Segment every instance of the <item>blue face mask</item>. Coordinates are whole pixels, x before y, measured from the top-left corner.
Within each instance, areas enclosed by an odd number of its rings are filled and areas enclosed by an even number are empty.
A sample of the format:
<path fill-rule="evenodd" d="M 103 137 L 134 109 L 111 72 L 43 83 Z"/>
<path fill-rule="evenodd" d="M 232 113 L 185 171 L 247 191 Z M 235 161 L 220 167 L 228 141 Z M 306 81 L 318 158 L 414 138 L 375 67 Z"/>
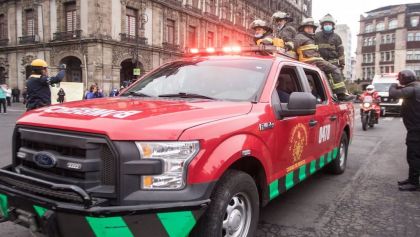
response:
<path fill-rule="evenodd" d="M 255 38 L 259 38 L 263 37 L 263 34 L 255 34 L 254 36 Z"/>
<path fill-rule="evenodd" d="M 333 30 L 333 26 L 331 25 L 325 25 L 324 27 L 323 25 L 323 30 L 326 32 L 332 32 Z"/>

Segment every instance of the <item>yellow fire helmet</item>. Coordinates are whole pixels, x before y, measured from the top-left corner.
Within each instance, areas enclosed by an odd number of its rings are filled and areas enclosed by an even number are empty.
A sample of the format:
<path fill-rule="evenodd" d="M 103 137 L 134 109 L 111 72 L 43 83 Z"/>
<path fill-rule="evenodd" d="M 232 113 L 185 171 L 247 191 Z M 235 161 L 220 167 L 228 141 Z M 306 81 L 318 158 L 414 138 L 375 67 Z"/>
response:
<path fill-rule="evenodd" d="M 45 68 L 49 66 L 48 65 L 47 62 L 41 59 L 36 59 L 32 61 L 31 64 L 32 67 L 41 67 Z"/>

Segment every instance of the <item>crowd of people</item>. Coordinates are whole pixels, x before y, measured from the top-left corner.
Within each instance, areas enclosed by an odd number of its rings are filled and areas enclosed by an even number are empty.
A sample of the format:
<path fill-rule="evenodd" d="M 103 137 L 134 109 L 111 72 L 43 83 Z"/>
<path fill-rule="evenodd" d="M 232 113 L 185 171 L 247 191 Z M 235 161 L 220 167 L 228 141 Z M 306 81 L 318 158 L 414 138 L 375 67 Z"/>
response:
<path fill-rule="evenodd" d="M 272 15 L 272 26 L 263 20 L 257 19 L 252 22 L 251 27 L 255 31 L 254 40 L 257 45 L 272 45 L 283 49 L 286 54 L 300 61 L 314 65 L 321 69 L 328 77 L 331 86 L 339 101 L 350 101 L 356 98 L 354 95 L 350 95 L 347 91 L 342 72 L 345 65 L 344 54 L 344 49 L 340 36 L 334 32 L 336 22 L 330 14 L 325 15 L 320 21 L 321 31 L 315 32 L 318 27 L 313 18 L 305 18 L 296 29 L 291 23 L 294 19 L 287 13 L 279 11 Z"/>

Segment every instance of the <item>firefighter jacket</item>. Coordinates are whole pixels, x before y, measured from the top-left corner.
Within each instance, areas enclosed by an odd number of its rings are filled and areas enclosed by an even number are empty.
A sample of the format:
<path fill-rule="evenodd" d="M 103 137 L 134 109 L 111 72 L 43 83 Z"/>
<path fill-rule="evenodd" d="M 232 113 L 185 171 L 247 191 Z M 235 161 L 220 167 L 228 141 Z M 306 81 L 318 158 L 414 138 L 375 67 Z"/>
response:
<path fill-rule="evenodd" d="M 333 32 L 331 33 L 326 33 L 322 31 L 315 33 L 315 44 L 318 45 L 319 51 L 321 55 L 321 57 L 333 64 L 337 66 L 343 67 L 345 65 L 344 46 L 343 48 L 341 37 L 337 34 Z"/>
<path fill-rule="evenodd" d="M 299 61 L 306 62 L 311 62 L 316 61 L 323 60 L 318 50 L 318 46 L 315 43 L 314 35 L 309 34 L 304 32 L 299 32 L 296 36 L 294 40 L 294 45 Z"/>
<path fill-rule="evenodd" d="M 294 48 L 294 46 L 293 41 L 296 36 L 297 32 L 295 28 L 291 25 L 288 23 L 287 23 L 281 28 L 276 30 L 275 35 L 275 37 L 281 39 L 284 43 L 284 48 L 287 50 L 293 50 Z"/>
<path fill-rule="evenodd" d="M 407 86 L 400 88 L 397 87 L 397 84 L 392 84 L 389 90 L 389 96 L 396 98 L 402 98 L 403 100 L 401 109 L 401 113 L 403 120 L 403 122 L 408 131 L 420 131 L 420 82 L 416 81 L 408 84 Z"/>
<path fill-rule="evenodd" d="M 273 35 L 271 33 L 267 33 L 265 34 L 261 37 L 254 37 L 254 41 L 256 44 L 257 45 L 273 45 Z"/>
<path fill-rule="evenodd" d="M 33 109 L 52 104 L 51 103 L 51 92 L 49 86 L 53 84 L 58 83 L 63 79 L 65 75 L 65 70 L 61 70 L 55 77 L 50 77 L 38 75 L 31 75 L 28 79 L 26 83 L 27 91 L 27 103 L 26 105 L 28 109 Z"/>

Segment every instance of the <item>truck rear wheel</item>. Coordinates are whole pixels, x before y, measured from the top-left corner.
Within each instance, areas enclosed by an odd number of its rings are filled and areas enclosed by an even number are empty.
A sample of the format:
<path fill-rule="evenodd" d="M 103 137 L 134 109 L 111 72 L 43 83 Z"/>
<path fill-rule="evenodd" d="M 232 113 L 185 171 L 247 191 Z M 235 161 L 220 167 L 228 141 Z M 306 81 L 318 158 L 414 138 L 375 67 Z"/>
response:
<path fill-rule="evenodd" d="M 219 181 L 212 195 L 210 205 L 204 214 L 200 219 L 198 224 L 192 233 L 192 236 L 209 237 L 253 237 L 257 227 L 259 215 L 259 197 L 257 188 L 255 183 L 251 176 L 241 171 L 233 170 L 229 170 Z"/>
<path fill-rule="evenodd" d="M 340 174 L 344 173 L 346 166 L 347 161 L 348 145 L 348 141 L 347 134 L 344 132 L 342 135 L 337 156 L 337 158 L 335 159 L 328 165 L 327 170 L 329 173 L 336 174 Z"/>

